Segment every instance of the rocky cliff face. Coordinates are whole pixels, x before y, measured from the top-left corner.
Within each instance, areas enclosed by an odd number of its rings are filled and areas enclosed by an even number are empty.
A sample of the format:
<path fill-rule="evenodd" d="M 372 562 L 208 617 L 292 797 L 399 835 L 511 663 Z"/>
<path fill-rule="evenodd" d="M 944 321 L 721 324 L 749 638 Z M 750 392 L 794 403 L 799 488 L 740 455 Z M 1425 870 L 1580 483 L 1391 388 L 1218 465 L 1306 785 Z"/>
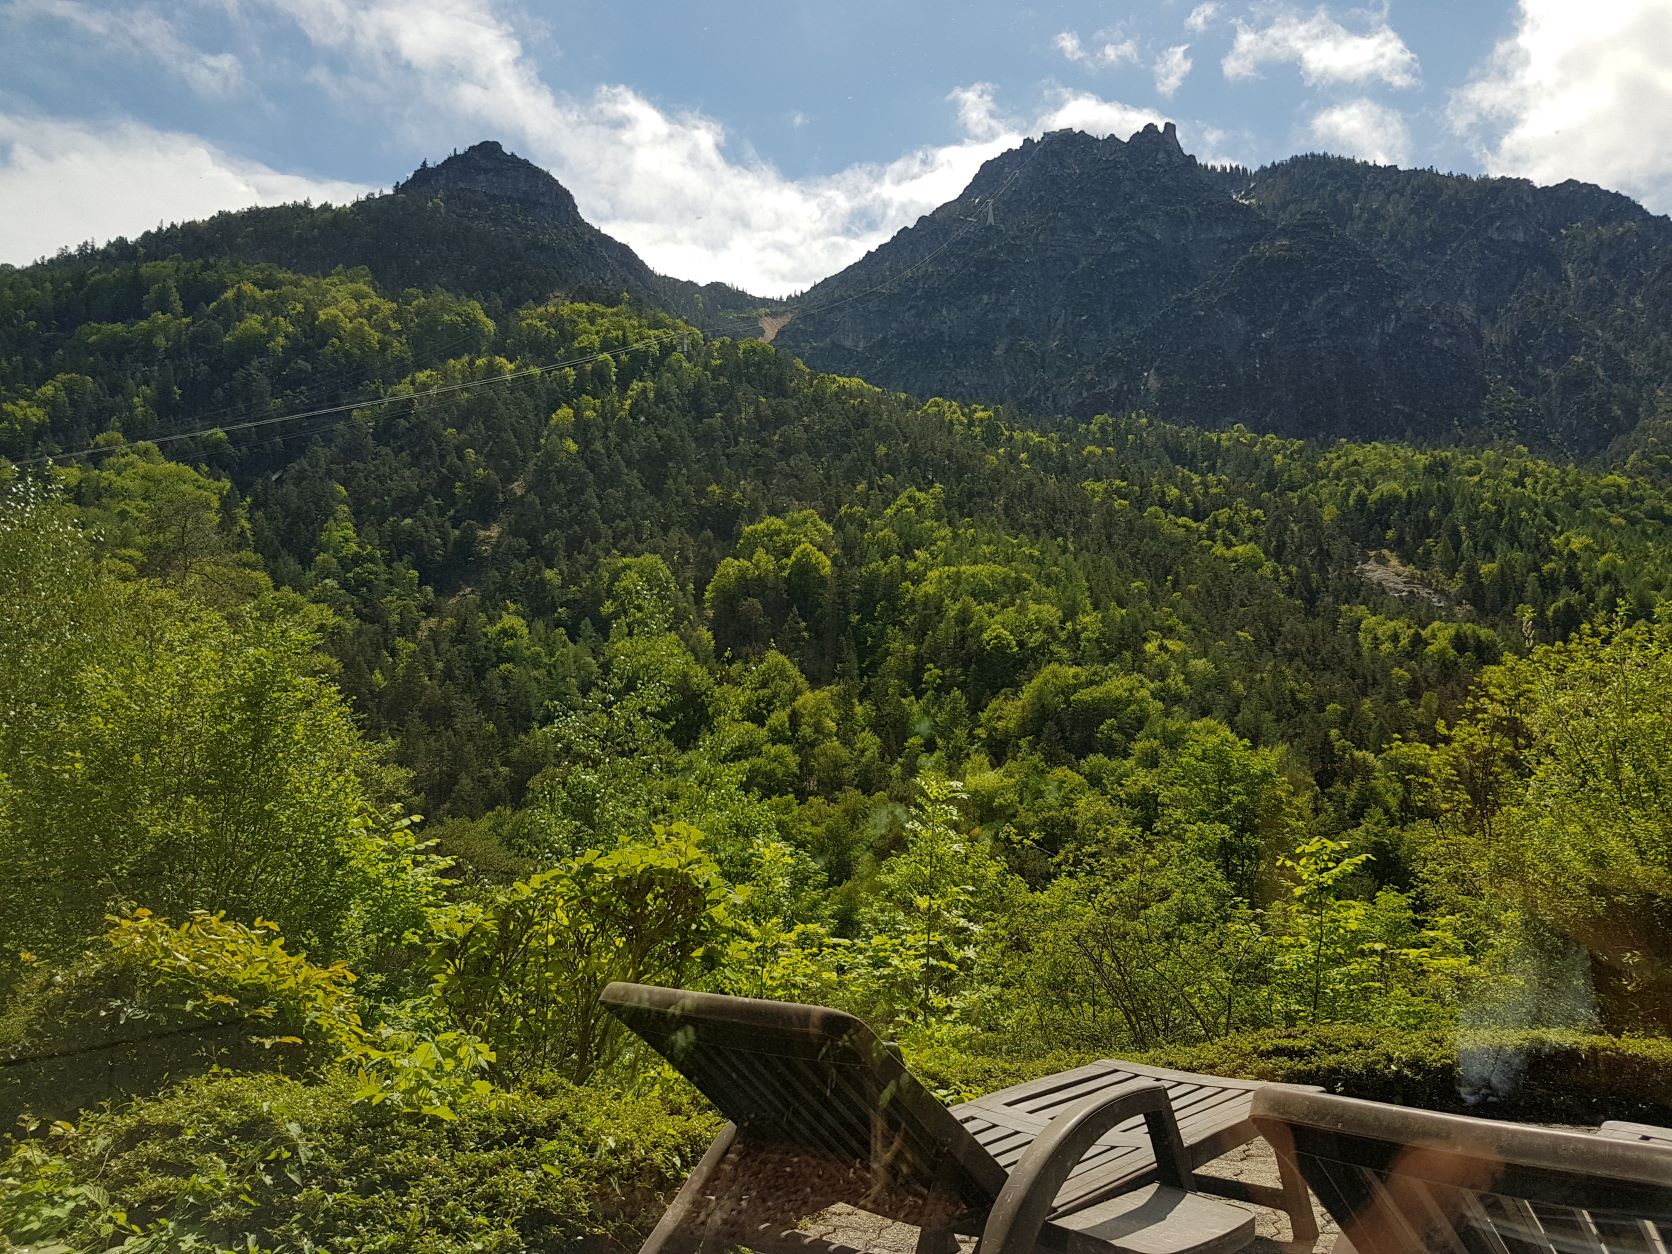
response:
<path fill-rule="evenodd" d="M 1436 436 L 1444 433 L 1443 416 L 1475 413 L 1482 400 L 1482 335 L 1475 323 L 1447 308 L 1407 308 L 1398 274 L 1313 213 L 1271 227 L 1242 255 L 1199 287 L 1177 298 L 1135 334 L 1124 337 L 1076 382 L 1080 406 L 1108 410 L 1146 409 L 1165 414 L 1188 414 L 1205 426 L 1242 421 L 1255 428 L 1321 436 Z"/>
<path fill-rule="evenodd" d="M 1575 182 L 1543 190 L 1521 180 L 1463 178 L 1324 157 L 1299 158 L 1257 171 L 1206 169 L 1181 150 L 1171 127 L 1145 129 L 1124 142 L 1061 131 L 989 161 L 962 195 L 799 299 L 776 341 L 813 364 L 903 389 L 1078 411 L 1144 407 L 1170 418 L 1318 436 L 1438 436 L 1469 427 L 1574 450 L 1598 447 L 1633 427 L 1665 380 L 1672 333 L 1662 314 L 1672 302 L 1672 224 L 1618 195 Z"/>
<path fill-rule="evenodd" d="M 841 274 L 809 290 L 793 307 L 797 314 L 775 341 L 813 362 L 913 391 L 983 395 L 1039 406 L 1059 406 L 1072 377 L 1098 360 L 1116 336 L 1136 331 L 1177 297 L 1195 288 L 1247 250 L 1265 231 L 1258 213 L 1218 191 L 1195 161 L 1180 150 L 1174 131 L 1150 128 L 1125 141 L 1056 132 L 988 162 L 959 199 L 938 209 Z M 986 203 L 994 197 L 992 226 L 986 225 Z"/>

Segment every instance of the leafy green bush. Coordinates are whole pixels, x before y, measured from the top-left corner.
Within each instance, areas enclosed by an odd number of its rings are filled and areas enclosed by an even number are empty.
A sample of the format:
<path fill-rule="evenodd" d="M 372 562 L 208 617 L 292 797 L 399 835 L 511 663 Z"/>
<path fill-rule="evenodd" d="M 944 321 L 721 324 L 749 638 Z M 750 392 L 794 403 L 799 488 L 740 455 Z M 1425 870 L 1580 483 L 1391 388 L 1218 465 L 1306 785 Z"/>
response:
<path fill-rule="evenodd" d="M 75 1231 L 86 1246 L 116 1248 L 119 1237 L 132 1231 L 124 1211 L 112 1204 L 107 1193 L 96 1184 L 78 1182 L 69 1164 L 36 1142 L 14 1143 L 0 1160 L 0 1251 L 55 1252 L 71 1248 L 57 1241 L 65 1233 Z"/>
<path fill-rule="evenodd" d="M 317 955 L 371 957 L 399 945 L 440 901 L 445 863 L 430 856 L 391 796 L 399 784 L 361 736 L 351 704 L 319 671 L 313 617 L 282 599 L 225 615 L 174 589 L 146 580 L 121 582 L 96 557 L 88 522 L 53 497 L 0 484 L 0 865 L 0 990 L 24 976 L 22 951 L 56 961 L 73 960 L 112 908 L 131 901 L 176 918 L 207 908 L 250 922 L 258 916 L 276 919 L 293 942 Z M 195 549 L 162 562 L 196 565 Z"/>
<path fill-rule="evenodd" d="M 351 985 L 355 977 L 341 963 L 324 968 L 288 951 L 275 926 L 263 920 L 253 927 L 198 911 L 176 926 L 142 908 L 112 920 L 100 946 L 65 968 L 42 968 L 9 1004 L 0 1025 L 0 1055 L 13 1062 L 0 1071 L 0 1115 L 9 1123 L 25 1105 L 44 1117 L 64 1116 L 104 1096 L 153 1092 L 167 1080 L 213 1067 L 313 1072 L 363 1044 L 365 1034 Z"/>
<path fill-rule="evenodd" d="M 413 1254 L 528 1250 L 615 1251 L 636 1248 L 718 1127 L 712 1115 L 672 1107 L 667 1101 L 543 1080 L 511 1102 L 464 1100 L 454 1121 L 416 1119 L 353 1100 L 353 1080 L 345 1076 L 316 1085 L 272 1074 L 202 1076 L 120 1111 L 92 1114 L 47 1156 L 30 1148 L 34 1177 L 52 1196 L 32 1198 L 30 1240 L 59 1240 L 71 1248 L 110 1249 L 117 1241 L 99 1231 L 114 1207 L 128 1224 L 151 1233 L 163 1224 L 170 1248 L 260 1248 L 272 1251 L 404 1251 Z M 90 1205 L 83 1190 L 96 1178 L 101 1207 Z M 58 1214 L 58 1231 L 40 1230 Z"/>
<path fill-rule="evenodd" d="M 494 1048 L 502 1071 L 516 1076 L 554 1067 L 580 1082 L 613 1060 L 622 1045 L 622 1029 L 600 1006 L 599 994 L 612 979 L 680 985 L 709 948 L 721 943 L 728 890 L 690 825 L 657 828 L 652 841 L 624 843 L 606 852 L 591 850 L 506 889 L 487 907 L 470 906 L 453 917 L 433 952 L 436 999 L 454 1019 Z"/>

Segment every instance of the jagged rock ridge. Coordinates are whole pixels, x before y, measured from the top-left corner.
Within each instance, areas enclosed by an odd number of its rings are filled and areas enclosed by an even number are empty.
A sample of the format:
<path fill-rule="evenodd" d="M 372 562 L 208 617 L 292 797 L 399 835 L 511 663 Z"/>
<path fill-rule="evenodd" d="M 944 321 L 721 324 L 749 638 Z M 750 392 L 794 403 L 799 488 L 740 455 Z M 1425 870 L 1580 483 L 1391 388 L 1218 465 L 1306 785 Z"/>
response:
<path fill-rule="evenodd" d="M 912 392 L 988 399 L 1044 410 L 1149 409 L 1169 418 L 1318 436 L 1437 438 L 1463 427 L 1581 452 L 1628 433 L 1652 407 L 1672 362 L 1672 224 L 1619 195 L 1576 182 L 1541 189 L 1523 180 L 1457 177 L 1313 155 L 1256 170 L 1207 168 L 1182 151 L 1170 124 L 1120 140 L 1059 131 L 992 159 L 961 195 L 798 299 L 775 342 L 819 366 Z M 982 205 L 1002 189 L 987 227 Z"/>

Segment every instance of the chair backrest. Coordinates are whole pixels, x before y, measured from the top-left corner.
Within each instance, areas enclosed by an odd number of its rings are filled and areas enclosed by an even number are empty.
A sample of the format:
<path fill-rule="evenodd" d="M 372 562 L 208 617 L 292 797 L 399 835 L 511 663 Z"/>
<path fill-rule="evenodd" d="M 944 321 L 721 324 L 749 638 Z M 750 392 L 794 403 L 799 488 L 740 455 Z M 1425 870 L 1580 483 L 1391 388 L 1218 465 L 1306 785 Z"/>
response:
<path fill-rule="evenodd" d="M 1308 1184 L 1360 1254 L 1408 1254 L 1412 1251 L 1592 1254 L 1672 1249 L 1672 1150 L 1593 1135 L 1406 1108 L 1326 1094 L 1271 1088 L 1259 1092 L 1253 1100 L 1253 1121 L 1280 1155 L 1292 1156 Z"/>
<path fill-rule="evenodd" d="M 840 1198 L 907 1221 L 949 1226 L 956 1216 L 987 1211 L 1008 1178 L 1004 1170 L 959 1121 L 909 1074 L 895 1053 L 858 1018 L 829 1008 L 612 982 L 601 996 L 605 1006 L 695 1085 L 738 1128 L 739 1142 L 832 1167 L 858 1182 L 863 1195 Z"/>

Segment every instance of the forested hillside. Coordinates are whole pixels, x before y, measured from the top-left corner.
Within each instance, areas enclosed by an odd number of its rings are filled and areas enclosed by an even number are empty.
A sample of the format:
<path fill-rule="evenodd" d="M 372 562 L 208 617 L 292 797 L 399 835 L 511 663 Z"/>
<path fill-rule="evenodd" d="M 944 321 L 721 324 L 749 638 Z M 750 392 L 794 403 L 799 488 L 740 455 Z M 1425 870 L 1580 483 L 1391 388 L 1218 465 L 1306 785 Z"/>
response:
<path fill-rule="evenodd" d="M 1666 1110 L 1672 768 L 1669 495 L 1648 442 L 1617 469 L 1552 461 L 1510 445 L 1427 449 L 1196 429 L 1133 412 L 1065 420 L 898 394 L 809 369 L 770 344 L 715 336 L 638 302 L 508 301 L 228 260 L 105 257 L 0 273 L 0 811 L 0 1114 L 15 1133 L 0 1161 L 0 1228 L 14 1243 L 106 1248 L 511 1250 L 632 1245 L 713 1130 L 712 1115 L 601 1017 L 595 997 L 615 977 L 845 1005 L 894 1035 L 949 1094 L 1076 1057 L 1126 1053 L 1223 1067 L 1456 1102 L 1461 1028 L 1547 1051 L 1516 1088 L 1493 1071 L 1466 1081 L 1549 1114 Z"/>

